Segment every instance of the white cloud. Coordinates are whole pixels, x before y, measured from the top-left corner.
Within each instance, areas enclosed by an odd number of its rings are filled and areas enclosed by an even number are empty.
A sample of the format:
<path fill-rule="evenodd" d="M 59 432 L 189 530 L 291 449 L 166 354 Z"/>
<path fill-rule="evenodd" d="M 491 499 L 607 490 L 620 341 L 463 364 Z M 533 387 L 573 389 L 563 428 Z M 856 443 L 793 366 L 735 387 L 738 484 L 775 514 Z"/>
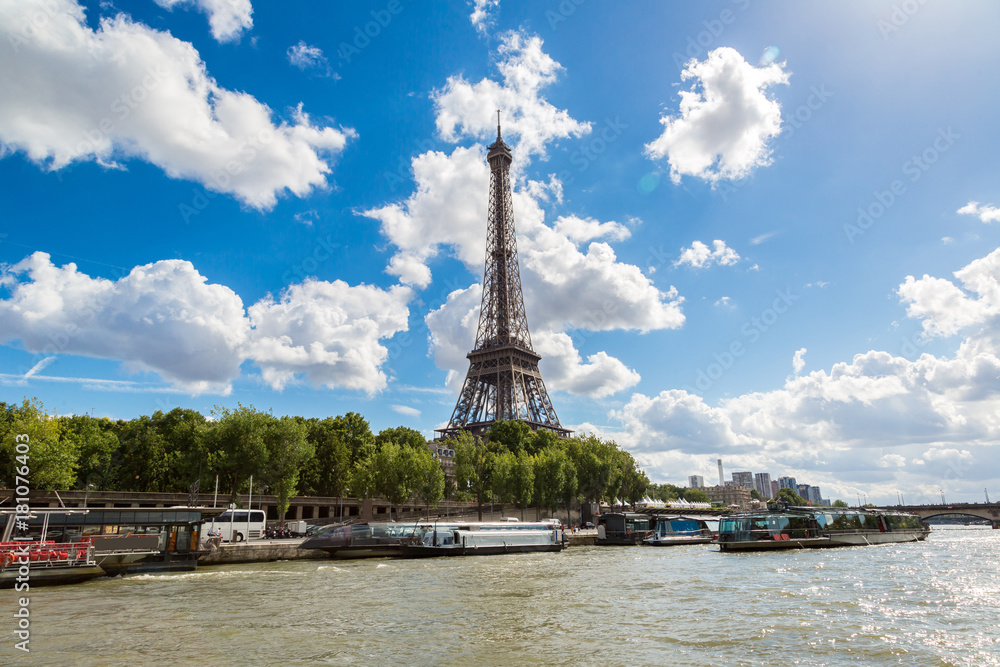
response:
<path fill-rule="evenodd" d="M 491 11 L 499 6 L 499 0 L 472 0 L 473 10 L 470 16 L 470 21 L 479 33 L 485 35 L 493 21 Z"/>
<path fill-rule="evenodd" d="M 750 241 L 750 245 L 759 245 L 767 241 L 779 233 L 776 229 L 759 235 L 754 237 Z"/>
<path fill-rule="evenodd" d="M 278 390 L 299 376 L 316 385 L 334 386 L 374 393 L 386 385 L 387 379 L 382 369 L 389 354 L 381 341 L 407 328 L 409 289 L 400 286 L 385 290 L 372 286 L 310 280 L 287 288 L 276 301 L 268 296 L 245 310 L 241 298 L 225 285 L 210 284 L 188 261 L 164 260 L 135 268 L 117 280 L 90 277 L 78 271 L 74 264 L 56 267 L 45 253 L 35 253 L 0 274 L 0 288 L 9 291 L 9 298 L 0 299 L 0 342 L 19 341 L 27 351 L 46 355 L 71 354 L 123 361 L 131 370 L 155 372 L 172 384 L 190 393 L 226 392 L 246 359 L 256 363 L 268 385 Z"/>
<path fill-rule="evenodd" d="M 731 297 L 727 296 L 722 296 L 713 304 L 720 307 L 729 307 L 731 303 Z"/>
<path fill-rule="evenodd" d="M 154 0 L 159 6 L 172 10 L 176 6 L 194 5 L 209 17 L 209 23 L 213 37 L 220 42 L 225 42 L 237 40 L 242 32 L 253 27 L 251 0 Z"/>
<path fill-rule="evenodd" d="M 746 177 L 754 168 L 771 164 L 769 141 L 781 132 L 781 109 L 777 101 L 767 97 L 766 91 L 769 86 L 787 83 L 789 75 L 778 62 L 762 67 L 751 66 L 734 48 L 722 47 L 711 51 L 705 61 L 690 60 L 682 72 L 682 80 L 695 80 L 690 90 L 680 92 L 679 116 L 661 115 L 660 122 L 664 127 L 663 134 L 645 146 L 647 156 L 652 159 L 667 159 L 671 169 L 671 178 L 677 184 L 683 175 L 701 178 L 714 184 L 721 180 Z"/>
<path fill-rule="evenodd" d="M 631 233 L 628 228 L 614 221 L 602 222 L 592 218 L 581 218 L 574 215 L 561 216 L 556 220 L 554 228 L 557 233 L 562 234 L 577 244 L 604 237 L 614 241 L 621 241 L 630 237 Z"/>
<path fill-rule="evenodd" d="M 978 202 L 974 201 L 970 201 L 969 203 L 957 210 L 958 214 L 977 216 L 983 222 L 987 223 L 1000 221 L 1000 209 L 992 204 L 982 205 Z"/>
<path fill-rule="evenodd" d="M 309 45 L 300 40 L 297 44 L 292 46 L 287 49 L 286 54 L 290 64 L 304 71 L 308 69 L 317 69 L 322 71 L 325 76 L 335 76 L 330 67 L 328 60 L 319 47 Z"/>
<path fill-rule="evenodd" d="M 246 309 L 254 328 L 247 356 L 261 368 L 263 378 L 272 388 L 280 390 L 300 374 L 313 385 L 364 391 L 370 394 L 385 387 L 388 380 L 381 366 L 388 360 L 388 350 L 379 342 L 407 328 L 408 302 L 412 295 L 408 288 L 396 286 L 387 290 L 367 285 L 351 286 L 340 280 L 328 282 L 309 279 L 286 289 L 277 301 L 268 296 Z"/>
<path fill-rule="evenodd" d="M 443 89 L 435 91 L 432 96 L 436 106 L 436 121 L 438 132 L 445 141 L 455 142 L 464 137 L 480 140 L 493 140 L 496 132 L 496 109 L 502 110 L 503 135 L 509 144 L 511 136 L 516 138 L 516 159 L 525 163 L 534 155 L 545 156 L 547 143 L 555 139 L 582 136 L 591 132 L 591 123 L 575 121 L 566 111 L 555 108 L 541 96 L 541 90 L 554 82 L 563 67 L 542 50 L 542 40 L 537 36 L 527 37 L 516 31 L 503 35 L 498 51 L 501 58 L 498 68 L 503 80 L 502 84 L 486 79 L 474 84 L 467 81 L 460 75 L 449 77 Z"/>
<path fill-rule="evenodd" d="M 683 390 L 665 390 L 654 396 L 634 393 L 622 408 L 610 414 L 621 426 L 613 437 L 648 462 L 654 479 L 677 479 L 682 476 L 667 466 L 707 455 L 753 458 L 757 470 L 802 470 L 807 477 L 798 480 L 821 485 L 830 497 L 853 495 L 855 490 L 891 499 L 898 488 L 945 490 L 971 494 L 981 492 L 982 481 L 994 479 L 1000 462 L 1000 356 L 1000 249 L 954 273 L 965 291 L 949 281 L 928 277 L 916 281 L 910 276 L 900 287 L 900 296 L 909 304 L 908 315 L 922 320 L 928 333 L 965 335 L 953 356 L 938 357 L 925 353 L 913 361 L 874 349 L 851 359 L 803 376 L 805 347 L 792 358 L 796 373 L 778 389 L 744 394 L 709 405 L 701 397 Z M 845 484 L 844 479 L 856 480 L 857 487 Z"/>
<path fill-rule="evenodd" d="M 740 257 L 736 251 L 726 245 L 724 241 L 714 240 L 712 249 L 703 243 L 696 240 L 692 244 L 690 248 L 683 248 L 679 259 L 674 262 L 674 266 L 688 265 L 697 269 L 704 268 L 715 264 L 725 266 L 732 265 L 739 261 Z"/>
<path fill-rule="evenodd" d="M 301 107 L 292 111 L 289 120 L 275 122 L 272 110 L 247 93 L 222 89 L 209 75 L 196 49 L 189 43 L 130 20 L 126 15 L 102 20 L 96 31 L 86 26 L 83 8 L 71 0 L 28 0 L 7 5 L 0 12 L 0 33 L 11 46 L 0 51 L 0 143 L 8 151 L 22 151 L 32 160 L 54 171 L 78 160 L 116 166 L 117 159 L 138 158 L 159 166 L 171 177 L 196 181 L 213 191 L 229 194 L 255 208 L 270 208 L 285 190 L 300 197 L 325 186 L 331 159 L 342 150 L 355 131 L 314 125 Z M 26 37 L 24 29 L 36 14 L 47 18 Z"/>
<path fill-rule="evenodd" d="M 588 356 L 584 363 L 570 336 L 565 333 L 538 332 L 533 338 L 533 344 L 536 352 L 542 356 L 540 364 L 542 375 L 547 385 L 570 393 L 598 398 L 608 396 L 638 384 L 641 378 L 638 372 L 629 368 L 619 360 L 602 351 Z"/>
<path fill-rule="evenodd" d="M 907 305 L 907 315 L 914 318 L 922 318 L 924 331 L 931 336 L 951 336 L 964 328 L 992 322 L 995 327 L 1000 311 L 1000 248 L 985 257 L 976 260 L 954 274 L 962 285 L 961 289 L 951 281 L 924 275 L 920 280 L 908 275 L 897 291 L 901 299 Z M 969 297 L 969 293 L 977 294 L 977 298 Z"/>
<path fill-rule="evenodd" d="M 799 375 L 805 366 L 805 355 L 808 349 L 804 348 L 800 348 L 794 353 L 792 362 L 795 374 Z"/>
<path fill-rule="evenodd" d="M 392 410 L 398 413 L 408 417 L 412 417 L 416 418 L 421 416 L 421 411 L 415 408 L 409 406 L 399 405 L 395 404 L 391 406 Z"/>

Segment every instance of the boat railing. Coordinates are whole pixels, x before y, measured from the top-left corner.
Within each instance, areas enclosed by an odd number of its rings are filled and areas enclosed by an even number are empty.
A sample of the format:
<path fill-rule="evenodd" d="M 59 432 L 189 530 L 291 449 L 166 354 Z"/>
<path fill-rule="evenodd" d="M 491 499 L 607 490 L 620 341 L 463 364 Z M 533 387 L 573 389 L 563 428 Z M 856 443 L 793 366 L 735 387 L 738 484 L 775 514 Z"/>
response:
<path fill-rule="evenodd" d="M 60 567 L 84 564 L 95 564 L 94 557 L 94 548 L 92 544 L 79 542 L 59 543 L 53 541 L 39 542 L 14 542 L 0 543 L 0 568 L 18 567 L 27 564 L 32 568 L 47 567 Z"/>

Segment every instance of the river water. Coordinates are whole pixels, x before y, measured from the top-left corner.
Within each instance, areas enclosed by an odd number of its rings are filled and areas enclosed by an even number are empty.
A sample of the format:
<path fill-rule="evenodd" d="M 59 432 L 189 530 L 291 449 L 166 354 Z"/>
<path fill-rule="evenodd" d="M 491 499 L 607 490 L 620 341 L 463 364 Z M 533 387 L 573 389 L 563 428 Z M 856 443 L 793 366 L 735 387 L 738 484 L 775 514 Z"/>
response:
<path fill-rule="evenodd" d="M 203 664 L 208 665 L 523 665 L 1000 665 L 1000 530 L 943 528 L 934 531 L 925 543 L 775 553 L 721 554 L 712 546 L 652 547 L 573 547 L 561 553 L 415 560 L 307 561 L 205 567 L 191 573 L 134 576 L 30 591 L 31 652 L 28 656 L 13 649 L 15 592 L 0 591 L 0 636 L 0 664 L 83 665 Z"/>

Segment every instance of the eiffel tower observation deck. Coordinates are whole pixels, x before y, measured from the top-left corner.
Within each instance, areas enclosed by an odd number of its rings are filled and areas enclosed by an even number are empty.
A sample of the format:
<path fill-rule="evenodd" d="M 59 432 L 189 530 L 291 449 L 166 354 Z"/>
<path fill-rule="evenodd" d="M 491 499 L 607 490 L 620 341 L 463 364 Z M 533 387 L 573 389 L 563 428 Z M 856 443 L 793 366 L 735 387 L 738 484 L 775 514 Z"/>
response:
<path fill-rule="evenodd" d="M 524 421 L 532 430 L 547 429 L 564 438 L 572 432 L 561 426 L 537 366 L 541 358 L 533 349 L 527 323 L 519 270 L 509 169 L 513 158 L 510 149 L 502 140 L 498 110 L 497 140 L 489 146 L 488 160 L 491 176 L 482 305 L 474 349 L 467 356 L 471 364 L 449 424 L 438 431 L 442 438 L 452 437 L 462 430 L 483 436 L 497 420 Z"/>

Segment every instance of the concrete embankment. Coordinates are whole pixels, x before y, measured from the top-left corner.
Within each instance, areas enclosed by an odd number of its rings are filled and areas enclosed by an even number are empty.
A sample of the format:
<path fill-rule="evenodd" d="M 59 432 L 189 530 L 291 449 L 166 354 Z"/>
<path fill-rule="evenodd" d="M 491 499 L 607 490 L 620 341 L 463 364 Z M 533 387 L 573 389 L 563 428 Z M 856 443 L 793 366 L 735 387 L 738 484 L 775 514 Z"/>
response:
<path fill-rule="evenodd" d="M 233 544 L 224 544 L 218 547 L 208 554 L 198 559 L 199 566 L 207 565 L 264 562 L 283 560 L 310 559 L 328 559 L 329 555 L 325 551 L 313 549 L 298 549 L 302 539 L 285 539 Z"/>

